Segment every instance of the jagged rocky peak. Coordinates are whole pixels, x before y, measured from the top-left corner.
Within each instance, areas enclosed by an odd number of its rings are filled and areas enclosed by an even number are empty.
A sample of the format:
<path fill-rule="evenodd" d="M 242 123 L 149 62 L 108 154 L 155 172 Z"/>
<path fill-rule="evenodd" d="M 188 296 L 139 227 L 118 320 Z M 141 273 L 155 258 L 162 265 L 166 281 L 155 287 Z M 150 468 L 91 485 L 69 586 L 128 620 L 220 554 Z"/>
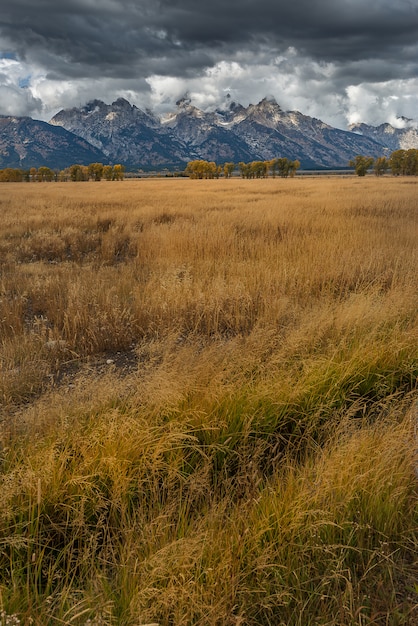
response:
<path fill-rule="evenodd" d="M 112 104 L 112 107 L 115 107 L 125 109 L 129 109 L 136 108 L 135 106 L 130 104 L 129 101 L 122 97 L 118 97 Z"/>
<path fill-rule="evenodd" d="M 86 113 L 95 113 L 106 108 L 107 105 L 102 101 L 98 99 L 94 99 L 90 101 L 86 103 L 86 104 L 81 110 Z M 72 107 L 74 108 L 70 110 L 77 110 L 77 107 Z"/>
<path fill-rule="evenodd" d="M 227 94 L 222 102 L 218 105 L 217 110 L 220 111 L 228 111 L 233 110 L 237 107 L 241 107 L 242 105 L 234 101 L 230 93 L 227 93 Z"/>
<path fill-rule="evenodd" d="M 109 105 L 100 100 L 96 99 L 91 100 L 82 108 L 63 109 L 53 117 L 50 122 L 51 124 L 64 126 L 73 132 L 77 130 L 81 136 L 85 136 L 90 140 L 90 136 L 85 135 L 83 129 L 78 127 L 88 121 L 95 124 L 108 125 L 114 126 L 114 124 L 123 125 L 135 123 L 141 123 L 147 126 L 155 127 L 159 125 L 159 119 L 150 111 L 145 112 L 133 105 L 123 97 L 119 97 Z"/>
<path fill-rule="evenodd" d="M 119 97 L 110 105 L 99 99 L 94 99 L 88 102 L 81 110 L 87 113 L 98 113 L 109 109 L 110 108 L 126 109 L 129 110 L 134 107 L 123 97 Z"/>
<path fill-rule="evenodd" d="M 416 122 L 411 118 L 410 118 L 403 116 L 398 116 L 397 119 L 402 125 L 408 126 L 412 126 L 416 125 Z"/>
<path fill-rule="evenodd" d="M 234 116 L 245 111 L 245 108 L 239 103 L 233 100 L 230 93 L 228 93 L 223 101 L 217 107 L 215 112 L 220 116 L 226 120 L 233 119 Z"/>
<path fill-rule="evenodd" d="M 229 104 L 229 110 L 232 112 L 242 111 L 246 109 L 240 104 L 232 100 L 231 101 Z"/>
<path fill-rule="evenodd" d="M 185 120 L 191 118 L 196 118 L 201 119 L 205 118 L 205 112 L 193 105 L 190 97 L 187 92 L 183 97 L 176 101 L 177 110 L 171 114 L 166 115 L 163 119 L 163 123 L 169 125 L 173 124 L 177 124 L 181 120 Z"/>
<path fill-rule="evenodd" d="M 395 132 L 396 129 L 391 124 L 387 123 L 380 124 L 379 126 L 372 126 L 365 123 L 360 122 L 356 122 L 348 125 L 348 129 L 352 132 L 363 134 L 367 134 L 367 132 L 377 132 L 379 131 L 391 133 Z"/>
<path fill-rule="evenodd" d="M 150 110 L 144 111 L 135 106 L 123 97 L 120 97 L 107 107 L 108 109 L 106 117 L 106 121 L 111 121 L 114 119 L 119 118 L 122 120 L 136 120 L 146 124 L 151 124 L 153 125 L 158 122 L 156 117 Z"/>
<path fill-rule="evenodd" d="M 257 109 L 267 115 L 282 113 L 283 111 L 279 104 L 277 102 L 274 96 L 269 96 L 264 98 L 256 105 L 253 106 Z"/>
<path fill-rule="evenodd" d="M 276 98 L 272 95 L 268 95 L 270 96 L 265 96 L 258 104 L 259 107 L 270 108 L 277 108 L 281 109 L 280 105 L 278 104 Z"/>
<path fill-rule="evenodd" d="M 184 109 L 188 108 L 192 106 L 191 101 L 191 99 L 188 93 L 186 93 L 180 98 L 175 102 L 176 106 L 180 109 Z"/>
<path fill-rule="evenodd" d="M 270 127 L 275 127 L 278 122 L 280 121 L 283 116 L 283 111 L 273 96 L 263 98 L 257 105 L 250 104 L 247 110 L 248 112 L 248 118 L 253 121 L 257 122 Z"/>
<path fill-rule="evenodd" d="M 154 114 L 148 110 L 144 112 L 143 110 L 139 108 L 135 105 L 130 103 L 129 101 L 122 97 L 118 97 L 110 106 L 113 111 L 117 111 L 122 114 L 131 115 L 142 115 L 140 116 L 146 115 L 149 117 L 155 118 Z"/>
<path fill-rule="evenodd" d="M 98 114 L 103 115 L 107 108 L 107 105 L 102 101 L 97 99 L 93 99 L 80 108 L 76 107 L 61 110 L 48 122 L 53 125 L 64 125 L 69 120 L 75 120 L 81 118 L 89 118 L 94 117 Z"/>

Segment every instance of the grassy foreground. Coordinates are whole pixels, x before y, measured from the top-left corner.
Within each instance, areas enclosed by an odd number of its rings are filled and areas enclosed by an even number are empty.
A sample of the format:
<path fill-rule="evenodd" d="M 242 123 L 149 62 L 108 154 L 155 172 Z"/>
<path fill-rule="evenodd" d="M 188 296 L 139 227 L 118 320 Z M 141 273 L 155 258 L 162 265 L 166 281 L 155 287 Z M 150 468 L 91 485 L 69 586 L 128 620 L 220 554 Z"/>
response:
<path fill-rule="evenodd" d="M 384 625 L 418 625 L 418 511 L 417 507 L 418 339 L 418 181 L 405 179 L 294 179 L 288 180 L 155 180 L 64 184 L 2 185 L 0 200 L 0 626 L 17 624 L 101 626 Z"/>

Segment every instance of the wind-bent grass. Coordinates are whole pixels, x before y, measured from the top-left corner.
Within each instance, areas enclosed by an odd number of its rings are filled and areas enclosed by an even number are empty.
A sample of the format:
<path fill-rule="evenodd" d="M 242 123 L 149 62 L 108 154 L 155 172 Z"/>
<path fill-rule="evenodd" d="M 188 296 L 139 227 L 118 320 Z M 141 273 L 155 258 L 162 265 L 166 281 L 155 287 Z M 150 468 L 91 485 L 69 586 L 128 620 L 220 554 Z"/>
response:
<path fill-rule="evenodd" d="M 0 321 L 1 472 L 0 503 L 0 623 L 168 625 L 417 624 L 417 424 L 418 326 L 416 182 L 385 178 L 379 181 L 350 179 L 235 181 L 127 181 L 119 185 L 105 183 L 10 185 L 0 201 Z"/>

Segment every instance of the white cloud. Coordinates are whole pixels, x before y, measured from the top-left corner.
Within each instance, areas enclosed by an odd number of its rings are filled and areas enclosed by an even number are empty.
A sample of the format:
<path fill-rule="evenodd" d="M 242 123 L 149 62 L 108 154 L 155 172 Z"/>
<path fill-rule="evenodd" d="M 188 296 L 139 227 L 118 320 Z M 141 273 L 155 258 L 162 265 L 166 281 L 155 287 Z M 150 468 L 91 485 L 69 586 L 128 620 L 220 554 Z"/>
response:
<path fill-rule="evenodd" d="M 277 56 L 269 61 L 247 63 L 235 61 L 222 61 L 195 78 L 171 77 L 156 75 L 148 77 L 147 81 L 151 89 L 151 105 L 157 108 L 163 106 L 163 110 L 172 109 L 174 102 L 187 92 L 195 106 L 205 109 L 213 108 L 223 101 L 228 92 L 232 99 L 246 106 L 251 103 L 256 103 L 268 95 L 273 95 L 284 110 L 298 109 L 305 114 L 320 118 L 331 124 L 345 127 L 346 123 L 345 97 L 332 91 L 332 84 L 329 79 L 333 72 L 332 64 L 319 64 L 311 60 L 298 58 L 295 50 L 291 48 L 286 55 Z"/>
<path fill-rule="evenodd" d="M 360 0 L 302 0 L 286 3 L 275 0 L 214 0 L 209 4 L 184 0 L 151 2 L 144 0 L 102 0 L 98 11 L 97 0 L 41 0 L 42 10 L 31 0 L 16 0 L 3 5 L 0 23 L 0 49 L 8 52 L 0 56 L 0 113 L 35 114 L 46 120 L 59 109 L 81 105 L 95 97 L 109 102 L 122 95 L 141 108 L 151 106 L 162 112 L 172 108 L 176 99 L 186 92 L 190 93 L 195 104 L 204 108 L 213 107 L 229 92 L 234 99 L 246 105 L 272 93 L 284 109 L 295 109 L 340 127 L 359 119 L 373 124 L 401 116 L 416 117 L 418 98 L 418 10 L 416 0 L 375 0 L 366 4 Z"/>
<path fill-rule="evenodd" d="M 0 113 L 20 116 L 38 114 L 42 108 L 42 102 L 33 93 L 31 88 L 32 74 L 32 68 L 28 65 L 11 58 L 0 58 L 0 101 L 2 104 L 2 109 Z"/>
<path fill-rule="evenodd" d="M 246 106 L 272 94 L 284 110 L 298 110 L 307 115 L 318 118 L 336 127 L 346 128 L 347 123 L 364 122 L 377 125 L 386 121 L 399 128 L 403 123 L 400 116 L 416 118 L 418 107 L 418 78 L 400 79 L 378 82 L 364 82 L 350 85 L 351 75 L 345 77 L 341 65 L 316 61 L 301 55 L 294 46 L 279 54 L 265 49 L 257 55 L 241 51 L 231 60 L 222 60 L 192 77 L 152 75 L 142 79 L 105 77 L 53 80 L 40 65 L 8 57 L 0 58 L 0 91 L 1 113 L 12 115 L 29 115 L 33 117 L 48 120 L 61 108 L 78 107 L 95 98 L 110 102 L 122 96 L 140 108 L 150 107 L 158 113 L 172 111 L 177 100 L 187 92 L 195 106 L 207 110 L 213 109 L 224 101 L 227 93 L 236 101 Z"/>
<path fill-rule="evenodd" d="M 347 119 L 349 123 L 365 122 L 375 125 L 387 122 L 400 129 L 406 124 L 400 118 L 404 116 L 412 119 L 417 118 L 418 102 L 418 78 L 413 79 L 395 80 L 378 83 L 364 83 L 354 86 L 348 86 L 346 90 L 347 96 Z"/>

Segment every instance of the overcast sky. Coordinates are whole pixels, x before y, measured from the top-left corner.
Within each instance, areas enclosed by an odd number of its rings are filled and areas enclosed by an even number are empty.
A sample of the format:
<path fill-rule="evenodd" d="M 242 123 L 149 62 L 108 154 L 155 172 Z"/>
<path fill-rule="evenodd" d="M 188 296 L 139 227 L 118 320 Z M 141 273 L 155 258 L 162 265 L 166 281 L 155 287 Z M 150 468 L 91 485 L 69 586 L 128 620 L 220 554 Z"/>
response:
<path fill-rule="evenodd" d="M 141 108 L 150 107 L 158 112 L 173 110 L 177 99 L 188 92 L 193 104 L 202 108 L 213 108 L 230 93 L 233 100 L 245 105 L 256 103 L 265 96 L 274 96 L 284 110 L 296 109 L 341 128 L 358 121 L 377 124 L 387 121 L 399 125 L 398 116 L 418 119 L 418 0 L 205 0 L 11 0 L 3 4 L 0 13 L 0 114 L 26 115 L 48 120 L 60 109 L 84 104 L 95 97 L 110 103 L 118 97 L 124 97 Z"/>

